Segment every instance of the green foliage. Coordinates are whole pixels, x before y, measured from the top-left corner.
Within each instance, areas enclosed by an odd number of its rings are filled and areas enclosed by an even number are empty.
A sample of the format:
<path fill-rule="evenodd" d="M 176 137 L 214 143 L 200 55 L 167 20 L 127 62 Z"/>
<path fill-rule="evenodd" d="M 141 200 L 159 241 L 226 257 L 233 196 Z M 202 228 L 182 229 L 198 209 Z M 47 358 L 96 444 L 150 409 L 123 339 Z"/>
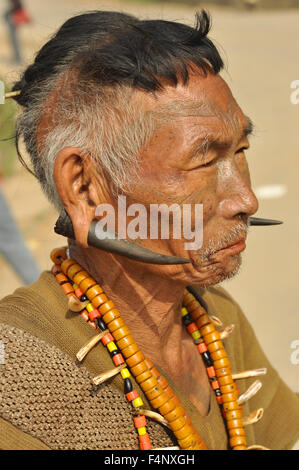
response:
<path fill-rule="evenodd" d="M 15 125 L 17 106 L 13 100 L 9 99 L 5 101 L 5 104 L 0 104 L 0 171 L 4 176 L 9 176 L 13 174 L 17 157 L 15 146 Z"/>

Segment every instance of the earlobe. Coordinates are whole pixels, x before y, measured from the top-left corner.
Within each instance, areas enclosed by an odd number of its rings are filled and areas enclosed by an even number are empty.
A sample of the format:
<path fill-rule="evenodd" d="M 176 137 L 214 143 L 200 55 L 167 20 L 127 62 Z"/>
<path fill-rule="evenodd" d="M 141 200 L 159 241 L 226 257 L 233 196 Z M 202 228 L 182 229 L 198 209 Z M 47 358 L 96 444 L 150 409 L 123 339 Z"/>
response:
<path fill-rule="evenodd" d="M 94 173 L 94 163 L 87 154 L 79 148 L 75 147 L 66 147 L 58 153 L 54 166 L 54 178 L 58 193 L 66 211 L 71 219 L 73 225 L 76 241 L 86 248 L 89 226 L 94 217 L 96 207 L 99 203 L 97 199 L 97 191 L 94 185 L 96 183 L 95 178 L 92 177 Z"/>

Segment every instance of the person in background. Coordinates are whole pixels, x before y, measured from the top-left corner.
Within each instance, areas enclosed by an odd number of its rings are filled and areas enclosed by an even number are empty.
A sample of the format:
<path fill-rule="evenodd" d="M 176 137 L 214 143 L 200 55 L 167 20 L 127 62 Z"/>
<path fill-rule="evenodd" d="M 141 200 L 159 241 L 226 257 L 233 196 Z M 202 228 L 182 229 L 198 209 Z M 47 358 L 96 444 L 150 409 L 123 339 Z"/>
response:
<path fill-rule="evenodd" d="M 21 0 L 9 0 L 9 7 L 4 16 L 6 23 L 8 24 L 10 37 L 14 52 L 14 61 L 18 64 L 22 64 L 22 56 L 21 51 L 20 44 L 17 32 L 18 27 L 23 24 L 30 23 L 31 20 L 23 6 Z"/>

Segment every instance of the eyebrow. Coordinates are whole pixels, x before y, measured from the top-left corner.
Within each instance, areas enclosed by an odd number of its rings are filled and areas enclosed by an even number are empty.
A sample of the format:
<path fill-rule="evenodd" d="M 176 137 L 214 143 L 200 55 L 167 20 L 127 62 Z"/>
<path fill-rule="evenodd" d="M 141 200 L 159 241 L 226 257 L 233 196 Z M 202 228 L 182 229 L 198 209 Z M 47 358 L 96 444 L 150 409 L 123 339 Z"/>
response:
<path fill-rule="evenodd" d="M 222 150 L 223 152 L 229 149 L 232 145 L 232 141 L 225 141 L 218 138 L 212 135 L 206 135 L 205 137 L 201 137 L 197 139 L 193 144 L 189 153 L 188 158 L 191 159 L 200 154 L 205 157 L 208 152 L 212 149 L 217 150 Z M 240 142 L 244 137 L 248 137 L 253 134 L 254 129 L 254 125 L 251 119 L 246 115 L 247 124 L 243 128 L 240 137 Z"/>

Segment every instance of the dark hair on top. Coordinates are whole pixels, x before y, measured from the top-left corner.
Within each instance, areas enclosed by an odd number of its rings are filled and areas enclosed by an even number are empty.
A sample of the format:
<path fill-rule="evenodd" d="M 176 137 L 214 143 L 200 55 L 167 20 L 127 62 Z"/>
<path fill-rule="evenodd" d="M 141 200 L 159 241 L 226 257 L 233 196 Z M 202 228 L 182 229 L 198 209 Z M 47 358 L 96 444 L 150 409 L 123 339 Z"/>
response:
<path fill-rule="evenodd" d="M 36 56 L 34 63 L 26 69 L 21 79 L 14 85 L 13 90 L 22 90 L 22 94 L 15 98 L 19 104 L 26 106 L 31 94 L 31 90 L 37 82 L 40 86 L 44 80 L 57 73 L 57 68 L 62 65 L 79 63 L 80 77 L 92 79 L 102 86 L 120 84 L 128 85 L 149 92 L 161 89 L 163 79 L 175 86 L 181 79 L 185 84 L 188 80 L 188 68 L 195 64 L 205 73 L 209 70 L 216 74 L 223 68 L 223 62 L 215 46 L 207 36 L 211 25 L 210 15 L 203 9 L 200 13 L 196 13 L 196 23 L 194 28 L 181 23 L 162 20 L 139 20 L 133 16 L 117 12 L 101 11 L 91 12 L 74 17 L 66 21 L 53 37 L 41 49 Z"/>
<path fill-rule="evenodd" d="M 210 72 L 216 74 L 223 68 L 223 62 L 215 46 L 207 36 L 211 24 L 209 16 L 204 10 L 196 14 L 196 23 L 194 28 L 180 23 L 161 20 L 139 20 L 132 16 L 116 12 L 100 11 L 91 12 L 74 17 L 65 22 L 53 37 L 38 52 L 34 61 L 13 88 L 22 92 L 14 99 L 24 107 L 16 125 L 16 142 L 20 161 L 27 167 L 18 148 L 18 140 L 22 136 L 33 167 L 32 173 L 38 178 L 45 193 L 59 210 L 61 205 L 53 177 L 53 169 L 56 157 L 61 149 L 67 146 L 77 146 L 97 160 L 100 169 L 109 179 L 113 188 L 119 191 L 137 167 L 137 156 L 142 146 L 146 145 L 152 135 L 154 124 L 148 116 L 147 121 L 131 99 L 136 89 L 151 93 L 162 91 L 165 84 L 175 86 L 180 82 L 187 84 L 191 68 L 204 75 Z M 36 138 L 40 122 L 47 112 L 49 99 L 56 93 L 55 108 L 51 110 L 51 122 L 43 136 L 43 146 Z"/>

